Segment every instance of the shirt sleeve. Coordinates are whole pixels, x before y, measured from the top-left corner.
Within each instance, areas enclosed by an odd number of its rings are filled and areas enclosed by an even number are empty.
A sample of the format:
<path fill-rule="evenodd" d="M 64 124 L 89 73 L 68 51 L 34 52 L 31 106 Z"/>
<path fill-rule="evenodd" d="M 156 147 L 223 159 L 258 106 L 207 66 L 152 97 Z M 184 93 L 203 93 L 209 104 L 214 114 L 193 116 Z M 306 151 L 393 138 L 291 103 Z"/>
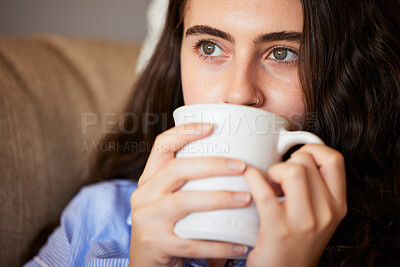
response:
<path fill-rule="evenodd" d="M 83 188 L 70 202 L 64 210 L 61 217 L 60 224 L 49 237 L 46 244 L 42 247 L 37 256 L 23 266 L 25 267 L 53 266 L 128 266 L 129 256 L 130 227 L 126 223 L 126 219 L 130 211 L 130 205 L 129 201 L 130 195 L 137 186 L 125 181 L 114 181 L 112 182 L 105 182 Z"/>
<path fill-rule="evenodd" d="M 71 257 L 71 247 L 73 228 L 76 223 L 75 223 L 79 218 L 82 211 L 82 201 L 85 201 L 85 197 L 81 190 L 70 202 L 64 210 L 61 217 L 60 226 L 57 227 L 49 237 L 46 243 L 40 250 L 37 256 L 36 256 L 30 261 L 24 265 L 24 267 L 43 266 L 71 266 L 71 262 L 69 260 Z"/>
<path fill-rule="evenodd" d="M 105 259 L 93 258 L 86 262 L 86 267 L 115 267 L 113 266 L 122 267 L 127 267 L 129 262 L 129 259 L 123 258 Z"/>
<path fill-rule="evenodd" d="M 44 267 L 51 266 L 68 266 L 68 259 L 70 255 L 71 248 L 65 232 L 62 226 L 59 226 L 51 235 L 48 240 L 44 247 L 40 250 L 39 254 L 30 261 L 23 266 L 26 267 L 35 267 L 40 266 Z"/>

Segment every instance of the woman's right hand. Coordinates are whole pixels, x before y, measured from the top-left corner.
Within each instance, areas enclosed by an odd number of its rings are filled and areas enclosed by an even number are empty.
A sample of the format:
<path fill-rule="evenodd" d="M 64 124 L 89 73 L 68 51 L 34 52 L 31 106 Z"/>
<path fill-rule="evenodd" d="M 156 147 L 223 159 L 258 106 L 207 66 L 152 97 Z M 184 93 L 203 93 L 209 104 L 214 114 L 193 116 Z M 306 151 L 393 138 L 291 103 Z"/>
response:
<path fill-rule="evenodd" d="M 192 212 L 245 207 L 250 203 L 250 194 L 243 192 L 213 191 L 199 192 L 178 191 L 187 181 L 215 176 L 237 175 L 243 173 L 246 167 L 244 162 L 232 159 L 214 157 L 192 158 L 175 158 L 175 154 L 188 143 L 208 136 L 212 131 L 212 124 L 191 123 L 172 128 L 157 136 L 144 170 L 139 180 L 138 189 L 131 195 L 132 222 L 129 266 L 133 267 L 146 266 L 183 266 L 182 258 L 227 258 L 244 254 L 246 250 L 245 246 L 219 242 L 183 239 L 176 236 L 173 232 L 174 226 L 176 222 Z"/>

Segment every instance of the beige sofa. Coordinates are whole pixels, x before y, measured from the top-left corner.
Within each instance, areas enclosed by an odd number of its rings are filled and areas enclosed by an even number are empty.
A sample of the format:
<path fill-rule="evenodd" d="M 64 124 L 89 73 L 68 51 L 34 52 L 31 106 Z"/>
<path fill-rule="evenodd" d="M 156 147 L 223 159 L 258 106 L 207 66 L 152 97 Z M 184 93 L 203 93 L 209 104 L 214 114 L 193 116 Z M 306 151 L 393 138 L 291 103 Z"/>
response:
<path fill-rule="evenodd" d="M 31 257 L 37 248 L 46 240 L 37 240 L 38 233 L 57 225 L 62 209 L 83 184 L 87 183 L 91 156 L 96 151 L 96 143 L 115 118 L 114 114 L 122 109 L 134 82 L 135 65 L 139 52 L 139 45 L 102 40 L 65 38 L 56 36 L 36 36 L 32 37 L 0 37 L 0 202 L 0 266 L 19 266 Z"/>

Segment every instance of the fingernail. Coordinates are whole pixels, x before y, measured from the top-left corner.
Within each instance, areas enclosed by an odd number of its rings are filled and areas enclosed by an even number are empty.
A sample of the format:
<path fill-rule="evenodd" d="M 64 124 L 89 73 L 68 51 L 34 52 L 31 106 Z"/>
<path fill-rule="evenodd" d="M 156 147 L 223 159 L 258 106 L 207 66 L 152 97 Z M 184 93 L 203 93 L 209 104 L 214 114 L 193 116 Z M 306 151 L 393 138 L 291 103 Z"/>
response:
<path fill-rule="evenodd" d="M 235 192 L 233 198 L 234 196 L 235 201 L 242 203 L 246 203 L 250 202 L 251 197 L 249 193 L 239 192 L 236 193 Z"/>
<path fill-rule="evenodd" d="M 233 159 L 229 159 L 231 160 L 228 160 L 228 164 L 227 164 L 229 169 L 239 171 L 243 171 L 246 167 L 246 163 L 240 160 Z"/>
<path fill-rule="evenodd" d="M 233 248 L 234 253 L 239 255 L 243 255 L 243 254 L 247 253 L 248 249 L 247 246 L 237 245 L 236 244 Z"/>
<path fill-rule="evenodd" d="M 210 132 L 213 127 L 213 125 L 208 123 L 197 123 L 196 128 L 196 134 L 201 134 Z"/>

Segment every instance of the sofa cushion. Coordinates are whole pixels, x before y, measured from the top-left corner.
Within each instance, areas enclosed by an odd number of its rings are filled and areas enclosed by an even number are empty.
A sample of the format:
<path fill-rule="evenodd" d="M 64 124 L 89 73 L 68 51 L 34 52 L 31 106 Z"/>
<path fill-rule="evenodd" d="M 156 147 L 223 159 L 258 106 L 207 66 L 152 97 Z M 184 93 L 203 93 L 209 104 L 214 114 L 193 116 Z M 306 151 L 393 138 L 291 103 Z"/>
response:
<path fill-rule="evenodd" d="M 98 140 L 105 131 L 104 120 L 102 126 L 101 119 L 105 116 L 109 125 L 116 118 L 115 114 L 121 110 L 133 85 L 136 60 L 139 52 L 139 46 L 134 44 L 101 40 L 64 38 L 56 36 L 35 36 L 31 37 L 0 37 L 0 199 L 1 203 L 0 210 L 0 266 L 19 266 L 32 256 L 30 248 L 39 232 L 51 222 L 57 222 L 63 208 L 68 201 L 88 179 L 88 173 L 91 155 L 100 148 Z"/>

